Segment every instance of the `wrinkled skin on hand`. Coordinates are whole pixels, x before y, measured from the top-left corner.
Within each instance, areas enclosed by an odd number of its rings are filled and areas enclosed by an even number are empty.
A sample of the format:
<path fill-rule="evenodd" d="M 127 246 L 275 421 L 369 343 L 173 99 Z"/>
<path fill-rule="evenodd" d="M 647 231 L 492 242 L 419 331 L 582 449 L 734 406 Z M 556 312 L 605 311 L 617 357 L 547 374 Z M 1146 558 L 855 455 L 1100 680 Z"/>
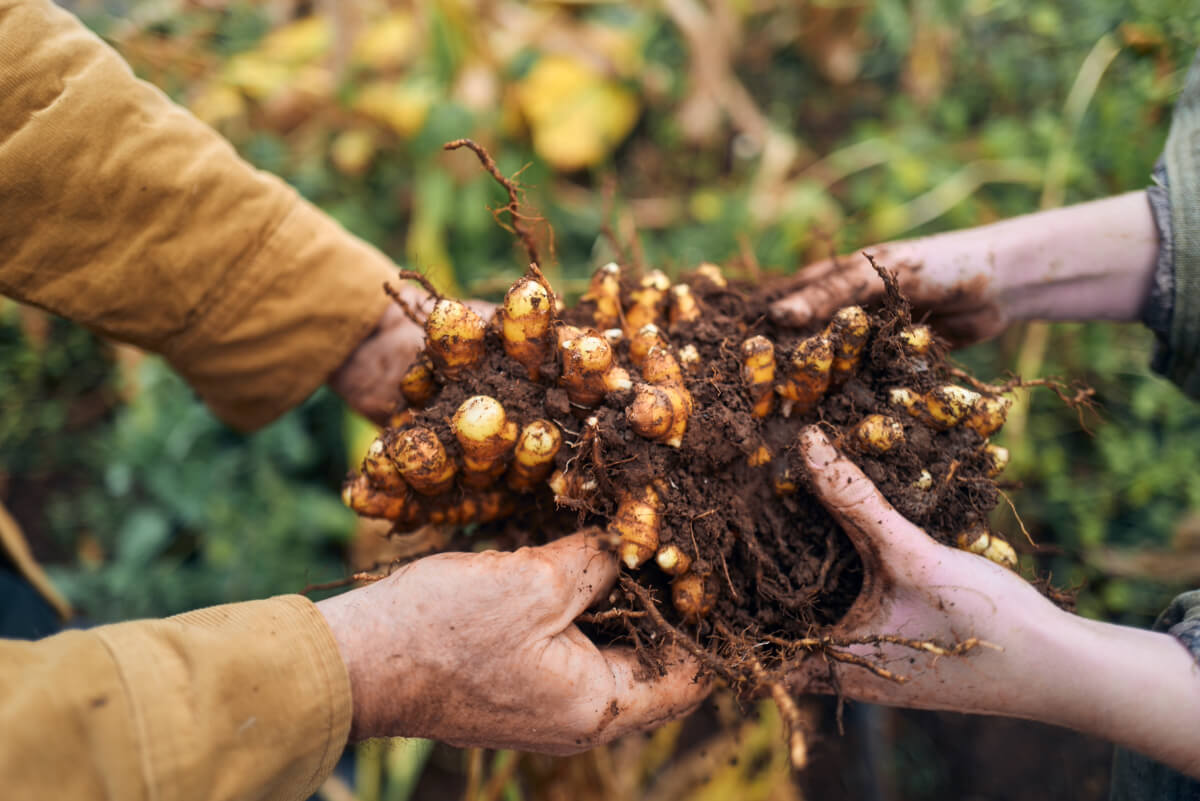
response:
<path fill-rule="evenodd" d="M 860 252 L 811 264 L 798 274 L 790 294 L 776 302 L 772 311 L 780 322 L 797 326 L 828 320 L 839 309 L 850 304 L 868 304 L 879 299 L 884 289 L 883 283 L 863 253 L 869 253 L 879 265 L 895 272 L 901 289 L 912 304 L 915 319 L 926 321 L 956 348 L 993 338 L 1007 328 L 1011 321 L 1002 306 L 990 260 L 967 256 L 940 258 L 934 238 L 878 245 Z"/>
<path fill-rule="evenodd" d="M 404 374 L 425 345 L 424 328 L 411 320 L 397 304 L 388 304 L 379 323 L 330 378 L 328 383 L 352 408 L 376 423 L 384 423 L 403 401 L 399 388 Z M 418 314 L 427 314 L 434 302 L 426 293 L 406 285 L 399 292 Z M 491 318 L 495 305 L 481 301 L 467 301 L 468 305 L 486 320 Z"/>
<path fill-rule="evenodd" d="M 508 552 L 450 553 L 431 556 L 408 565 L 382 581 L 323 602 L 319 606 L 332 628 L 350 673 L 354 703 L 353 740 L 379 736 L 421 736 L 461 746 L 510 748 L 556 754 L 574 753 L 678 717 L 696 706 L 711 688 L 692 659 L 674 651 L 666 654 L 667 673 L 659 676 L 642 664 L 630 648 L 596 647 L 573 622 L 580 613 L 607 596 L 619 573 L 616 555 L 600 547 L 592 534 L 578 533 L 540 547 Z"/>
<path fill-rule="evenodd" d="M 949 647 L 975 636 L 986 643 L 958 656 L 939 656 L 896 645 L 855 645 L 849 649 L 909 679 L 901 684 L 872 675 L 860 667 L 811 659 L 793 681 L 800 691 L 832 692 L 839 689 L 846 697 L 892 705 L 1027 717 L 1042 716 L 1023 687 L 1039 681 L 1038 675 L 1029 675 L 1031 664 L 1050 671 L 1070 668 L 1053 664 L 1053 655 L 1038 648 L 1043 638 L 1052 636 L 1056 626 L 1067 616 L 1016 574 L 980 556 L 939 544 L 893 509 L 858 467 L 837 452 L 816 426 L 801 434 L 801 446 L 815 493 L 852 540 L 864 560 L 865 575 L 861 595 L 832 633 L 836 637 L 894 634 L 917 640 L 933 640 Z"/>

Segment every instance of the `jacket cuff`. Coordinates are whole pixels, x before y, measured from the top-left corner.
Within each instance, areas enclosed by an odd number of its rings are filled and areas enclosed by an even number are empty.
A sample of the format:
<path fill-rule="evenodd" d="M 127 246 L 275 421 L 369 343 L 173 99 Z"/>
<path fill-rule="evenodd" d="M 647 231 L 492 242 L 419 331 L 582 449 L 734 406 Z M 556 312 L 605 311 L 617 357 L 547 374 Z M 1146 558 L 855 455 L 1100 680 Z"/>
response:
<path fill-rule="evenodd" d="M 1200 397 L 1200 148 L 1196 145 L 1200 136 L 1200 55 L 1188 72 L 1183 92 L 1175 107 L 1171 128 L 1163 154 L 1167 177 L 1166 188 L 1170 203 L 1168 225 L 1159 219 L 1160 234 L 1169 240 L 1168 250 L 1173 264 L 1171 307 L 1168 314 L 1169 327 L 1155 356 L 1154 367 L 1192 397 Z M 1157 218 L 1161 216 L 1161 209 L 1155 209 Z"/>
<path fill-rule="evenodd" d="M 197 797 L 196 788 L 206 788 L 203 797 L 281 799 L 305 798 L 312 794 L 333 769 L 348 740 L 352 711 L 349 679 L 333 636 L 316 606 L 301 596 L 287 596 L 274 599 L 214 607 L 159 621 L 143 621 L 96 629 L 110 650 L 130 700 L 142 770 L 150 790 L 149 797 L 172 801 Z"/>
<path fill-rule="evenodd" d="M 377 250 L 347 233 L 340 225 L 279 182 L 281 190 L 292 194 L 295 202 L 253 257 L 232 273 L 203 315 L 164 348 L 164 355 L 187 380 L 219 418 L 242 431 L 260 428 L 300 403 L 326 381 L 378 324 L 389 301 L 381 286 L 397 276 L 393 263 Z"/>

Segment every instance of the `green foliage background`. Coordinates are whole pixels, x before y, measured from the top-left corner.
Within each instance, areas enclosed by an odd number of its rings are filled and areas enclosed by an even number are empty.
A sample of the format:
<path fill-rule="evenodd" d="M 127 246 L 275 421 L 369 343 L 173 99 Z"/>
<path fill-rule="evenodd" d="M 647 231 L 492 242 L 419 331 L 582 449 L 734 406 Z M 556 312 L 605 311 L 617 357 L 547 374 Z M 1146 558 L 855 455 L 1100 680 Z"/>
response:
<path fill-rule="evenodd" d="M 414 8 L 351 3 L 367 24 L 305 20 L 303 11 L 249 3 L 138 3 L 102 13 L 86 5 L 79 10 L 141 73 L 214 122 L 252 163 L 281 175 L 350 229 L 449 288 L 494 298 L 523 267 L 510 238 L 490 217 L 500 193 L 483 174 L 439 153 L 443 141 L 468 134 L 488 143 L 505 172 L 522 172 L 527 198 L 554 230 L 555 279 L 574 292 L 611 249 L 600 230 L 610 224 L 627 243 L 634 223 L 647 261 L 674 271 L 707 258 L 744 270 L 750 260 L 786 272 L 822 255 L 886 239 L 954 228 L 1143 187 L 1164 139 L 1172 103 L 1200 35 L 1200 13 L 1187 2 L 889 2 L 731 5 L 725 9 L 726 54 L 706 55 L 743 86 L 769 130 L 793 152 L 787 170 L 764 178 L 760 136 L 715 100 L 715 121 L 698 131 L 683 109 L 705 79 L 671 5 L 494 6 L 487 14 L 466 2 Z M 333 492 L 348 457 L 342 408 L 324 394 L 256 436 L 242 437 L 224 430 L 155 359 L 118 371 L 105 344 L 60 321 L 34 343 L 26 313 L 9 306 L 0 317 L 0 464 L 10 501 L 18 490 L 39 502 L 14 504 L 62 586 L 89 616 L 107 621 L 286 591 L 337 575 L 353 524 Z M 1138 578 L 1106 578 L 1088 564 L 1087 551 L 1112 545 L 1169 547 L 1175 529 L 1200 508 L 1200 472 L 1195 469 L 1200 413 L 1174 389 L 1146 372 L 1149 336 L 1135 327 L 1055 326 L 1039 349 L 1022 329 L 961 355 L 984 376 L 1014 369 L 1081 379 L 1096 387 L 1105 418 L 1088 435 L 1051 395 L 1035 395 L 1027 423 L 1007 436 L 1016 460 L 1010 475 L 1027 487 L 1013 496 L 1032 535 L 1062 552 L 1041 562 L 1070 584 L 1082 584 L 1081 607 L 1086 614 L 1146 621 L 1174 588 Z M 539 145 L 539 128 L 518 95 L 540 62 L 563 56 L 554 34 L 600 44 L 584 54 L 600 67 L 566 90 L 568 99 L 604 88 L 637 110 L 632 130 L 614 133 L 578 170 Z M 359 103 L 373 84 L 402 89 L 417 122 L 393 123 Z M 400 20 L 418 35 L 363 56 L 353 44 L 374 19 Z M 489 50 L 485 34 L 519 11 L 546 22 L 538 32 Z M 601 128 L 616 112 L 600 102 L 568 107 Z M 482 103 L 462 89 L 471 75 L 486 87 Z M 94 410 L 86 422 L 70 421 L 83 397 Z"/>
<path fill-rule="evenodd" d="M 146 77 L 217 127 L 250 162 L 281 176 L 357 234 L 453 291 L 495 299 L 525 266 L 488 211 L 502 196 L 473 163 L 441 154 L 442 142 L 469 135 L 487 144 L 506 173 L 521 172 L 527 198 L 554 231 L 553 282 L 577 294 L 593 268 L 613 256 L 605 225 L 630 249 L 634 232 L 645 261 L 673 272 L 709 259 L 745 276 L 757 266 L 786 273 L 822 256 L 883 240 L 957 228 L 1144 187 L 1168 130 L 1171 107 L 1200 39 L 1200 9 L 1186 0 L 936 0 L 607 3 L 337 2 L 333 19 L 309 17 L 306 3 L 79 2 L 77 11 Z M 223 428 L 160 361 L 117 350 L 69 323 L 0 304 L 0 498 L 14 510 L 57 582 L 88 619 L 106 622 L 282 593 L 342 576 L 355 524 L 336 491 L 362 428 L 327 391 L 264 430 L 246 437 Z M 1079 589 L 1079 609 L 1089 616 L 1147 625 L 1175 591 L 1200 584 L 1195 530 L 1200 528 L 1200 410 L 1147 368 L 1152 338 L 1138 326 L 1058 325 L 1020 328 L 959 355 L 977 375 L 1055 375 L 1093 385 L 1101 411 L 1087 426 L 1048 392 L 1019 404 L 1002 438 L 1015 457 L 1006 477 L 1024 485 L 1010 494 L 1030 533 L 1045 548 L 1025 563 Z M 362 797 L 406 797 L 430 752 L 396 747 L 359 768 Z M 713 773 L 713 784 L 745 798 L 778 797 L 786 783 L 737 778 L 736 762 Z M 667 728 L 645 747 L 668 754 L 679 731 Z M 1132 558 L 1147 551 L 1176 568 L 1170 574 Z M 1019 540 L 1017 520 L 1002 511 L 996 526 Z M 604 797 L 605 787 L 577 784 L 573 797 Z M 935 770 L 923 778 L 930 798 L 942 793 Z M 380 758 L 398 766 L 384 788 Z"/>

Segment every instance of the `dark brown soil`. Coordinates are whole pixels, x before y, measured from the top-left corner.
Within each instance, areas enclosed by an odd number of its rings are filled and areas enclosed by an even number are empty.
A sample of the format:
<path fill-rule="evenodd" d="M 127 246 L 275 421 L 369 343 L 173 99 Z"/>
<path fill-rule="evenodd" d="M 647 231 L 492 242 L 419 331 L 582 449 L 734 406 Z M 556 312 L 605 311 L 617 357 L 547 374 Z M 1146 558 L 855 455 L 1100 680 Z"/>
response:
<path fill-rule="evenodd" d="M 515 510 L 504 519 L 473 528 L 469 536 L 495 538 L 508 548 L 547 541 L 591 525 L 607 527 L 622 496 L 657 481 L 663 506 L 660 545 L 675 544 L 693 559 L 692 571 L 705 577 L 715 594 L 714 609 L 697 623 L 685 623 L 671 605 L 670 579 L 651 561 L 629 575 L 610 597 L 611 607 L 634 613 L 593 619 L 586 628 L 597 639 L 632 641 L 653 663 L 654 643 L 685 636 L 695 649 L 712 657 L 709 665 L 734 684 L 762 688 L 764 675 L 778 677 L 806 655 L 784 646 L 838 620 L 854 601 L 862 583 L 862 562 L 847 538 L 804 486 L 804 473 L 796 447 L 797 434 L 806 424 L 819 423 L 849 452 L 899 511 L 946 544 L 974 523 L 982 523 L 1000 499 L 981 436 L 966 427 L 939 430 L 889 404 L 889 389 L 903 386 L 920 392 L 955 381 L 938 345 L 923 357 L 908 356 L 896 334 L 911 322 L 906 302 L 893 290 L 881 308 L 871 309 L 871 335 L 856 373 L 829 392 L 811 413 L 784 417 L 778 408 L 763 420 L 751 415 L 752 402 L 741 377 L 741 342 L 758 333 L 775 342 L 778 377 L 782 375 L 795 342 L 815 332 L 778 327 L 767 314 L 771 291 L 744 285 L 718 286 L 702 276 L 689 281 L 703 312 L 696 322 L 661 326 L 675 353 L 690 343 L 700 352 L 699 362 L 684 377 L 695 404 L 681 448 L 640 438 L 625 419 L 631 393 L 610 394 L 595 409 L 574 408 L 558 383 L 559 367 L 553 347 L 537 382 L 528 380 L 524 368 L 505 354 L 495 326 L 489 330 L 484 362 L 452 382 L 438 376 L 439 393 L 406 424 L 432 427 L 454 460 L 462 457 L 449 423 L 462 401 L 477 394 L 495 396 L 518 426 L 543 417 L 557 423 L 565 438 L 555 463 L 566 475 L 594 479 L 596 490 L 582 497 L 556 499 L 548 487 L 514 497 Z M 850 449 L 845 437 L 852 426 L 871 413 L 886 414 L 902 422 L 906 441 L 878 457 Z M 590 328 L 593 308 L 585 302 L 560 314 L 563 322 Z M 774 479 L 787 470 L 800 487 L 790 494 L 776 494 Z M 625 338 L 615 346 L 617 360 L 636 377 Z M 768 464 L 751 467 L 748 457 L 765 443 L 773 456 Z M 452 504 L 463 492 L 455 486 L 434 503 Z M 923 470 L 932 475 L 932 489 L 913 487 Z M 583 421 L 592 415 L 599 423 L 589 429 Z M 645 610 L 649 601 L 662 617 Z M 769 639 L 778 644 L 751 649 Z"/>
<path fill-rule="evenodd" d="M 743 376 L 742 344 L 751 336 L 764 335 L 774 346 L 776 381 L 784 380 L 796 343 L 820 331 L 780 328 L 767 312 L 781 288 L 732 283 L 702 271 L 685 279 L 701 310 L 691 321 L 670 323 L 665 293 L 655 320 L 679 363 L 694 405 L 679 448 L 641 437 L 626 418 L 634 391 L 611 392 L 594 407 L 576 407 L 560 384 L 560 348 L 548 347 L 537 380 L 505 352 L 496 323 L 488 327 L 484 358 L 452 380 L 435 371 L 436 393 L 419 409 L 393 418 L 397 427 L 383 433 L 385 453 L 404 429 L 418 425 L 432 430 L 456 464 L 463 458 L 450 421 L 465 399 L 484 394 L 500 401 L 510 421 L 522 427 L 538 419 L 552 420 L 564 437 L 554 462 L 566 483 L 593 488 L 556 495 L 543 483 L 531 492 L 509 492 L 503 477 L 487 490 L 504 493 L 500 515 L 475 514 L 485 503 L 456 484 L 437 498 L 417 498 L 407 489 L 393 534 L 401 536 L 424 521 L 454 514 L 469 521 L 449 542 L 457 548 L 484 541 L 506 547 L 542 543 L 591 525 L 619 535 L 612 524 L 622 499 L 653 487 L 662 505 L 657 547 L 675 545 L 691 560 L 690 573 L 701 578 L 712 607 L 700 615 L 682 616 L 672 602 L 672 579 L 651 560 L 624 575 L 604 606 L 581 618 L 582 628 L 599 641 L 629 641 L 654 670 L 661 643 L 678 642 L 731 685 L 752 692 L 772 691 L 791 739 L 802 737 L 798 711 L 784 689 L 787 674 L 817 649 L 836 659 L 864 661 L 811 638 L 847 613 L 863 585 L 863 564 L 849 540 L 805 487 L 806 477 L 797 448 L 797 435 L 806 425 L 819 424 L 842 450 L 851 454 L 897 510 L 940 541 L 952 545 L 960 533 L 982 525 L 1000 498 L 985 440 L 971 428 L 930 426 L 928 414 L 910 415 L 890 402 L 891 390 L 903 387 L 918 393 L 962 380 L 992 392 L 947 364 L 941 342 L 919 355 L 902 346 L 900 334 L 912 324 L 909 307 L 889 272 L 878 268 L 888 290 L 880 307 L 870 309 L 870 334 L 853 373 L 841 376 L 811 410 L 787 416 L 779 397 L 771 414 L 757 418 Z M 507 192 L 510 203 L 493 211 L 522 243 L 531 263 L 530 275 L 552 291 L 537 267 L 539 252 L 529 224 L 540 219 L 521 208 L 519 186 L 499 173 L 489 155 L 475 143 L 460 139 L 446 148 L 469 147 Z M 852 428 L 870 414 L 886 415 L 903 426 L 903 441 L 879 454 L 853 447 Z M 584 301 L 559 313 L 555 324 L 590 329 L 596 321 L 594 301 Z M 616 362 L 637 382 L 641 374 L 629 355 L 631 326 L 613 345 Z M 628 314 L 642 275 L 622 264 L 620 308 Z M 693 347 L 700 357 L 689 364 L 680 354 Z"/>

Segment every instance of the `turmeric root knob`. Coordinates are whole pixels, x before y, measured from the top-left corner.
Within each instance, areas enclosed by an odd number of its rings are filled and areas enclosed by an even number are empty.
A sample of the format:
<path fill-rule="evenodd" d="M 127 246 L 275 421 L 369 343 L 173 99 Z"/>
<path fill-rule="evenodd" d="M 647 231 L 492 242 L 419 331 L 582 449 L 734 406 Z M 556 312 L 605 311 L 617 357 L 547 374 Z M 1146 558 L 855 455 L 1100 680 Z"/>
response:
<path fill-rule="evenodd" d="M 693 398 L 683 383 L 681 370 L 677 361 L 664 347 L 653 346 L 647 355 L 642 366 L 643 377 L 648 383 L 636 386 L 634 399 L 626 411 L 626 416 L 635 432 L 646 438 L 664 443 L 672 447 L 680 448 L 693 408 Z"/>
<path fill-rule="evenodd" d="M 422 409 L 433 397 L 436 391 L 436 386 L 431 362 L 426 358 L 415 360 L 402 377 L 400 387 L 402 395 L 410 406 Z"/>
<path fill-rule="evenodd" d="M 997 535 L 991 533 L 986 527 L 980 525 L 962 532 L 957 536 L 956 541 L 959 548 L 983 556 L 996 563 L 1011 570 L 1016 570 L 1018 566 L 1018 558 L 1015 551 L 1009 543 Z"/>
<path fill-rule="evenodd" d="M 660 318 L 660 308 L 671 283 L 665 274 L 658 270 L 654 270 L 644 276 L 637 289 L 631 293 L 632 304 L 625 312 L 626 331 L 635 332 L 647 324 L 657 323 Z"/>
<path fill-rule="evenodd" d="M 462 302 L 444 297 L 437 302 L 426 321 L 427 349 L 434 361 L 446 376 L 455 379 L 482 359 L 484 352 L 486 325 L 483 319 Z"/>
<path fill-rule="evenodd" d="M 508 484 L 512 489 L 526 492 L 530 491 L 548 475 L 553 466 L 554 459 L 562 443 L 562 436 L 557 426 L 549 420 L 539 419 L 528 424 L 522 429 L 515 447 L 512 465 L 508 475 Z"/>
<path fill-rule="evenodd" d="M 870 321 L 865 311 L 860 306 L 848 306 L 837 311 L 824 332 L 834 344 L 834 357 L 832 365 L 832 383 L 839 384 L 849 377 L 856 369 L 870 332 Z"/>
<path fill-rule="evenodd" d="M 987 475 L 990 477 L 996 477 L 1006 468 L 1010 461 L 1010 453 L 1007 448 L 989 443 L 984 447 L 984 455 L 987 460 Z"/>
<path fill-rule="evenodd" d="M 537 380 L 540 366 L 549 348 L 548 335 L 554 315 L 553 301 L 548 290 L 540 281 L 528 276 L 521 279 L 510 288 L 500 309 L 501 331 L 503 346 L 507 355 L 525 367 L 530 379 Z"/>
<path fill-rule="evenodd" d="M 593 319 L 597 328 L 601 330 L 615 328 L 620 325 L 621 312 L 620 303 L 620 268 L 615 262 L 611 262 L 597 269 L 590 281 L 588 291 L 582 296 L 581 301 L 592 301 L 595 305 Z"/>
<path fill-rule="evenodd" d="M 584 478 L 580 472 L 574 471 L 568 474 L 561 470 L 555 470 L 547 480 L 547 484 L 555 495 L 556 503 L 560 502 L 560 498 L 564 500 L 576 500 L 585 498 L 597 490 L 598 484 L 594 478 Z"/>
<path fill-rule="evenodd" d="M 628 493 L 621 500 L 610 527 L 619 538 L 619 555 L 623 563 L 630 569 L 636 569 L 656 554 L 659 546 L 659 534 L 662 506 L 660 498 L 653 487 L 647 486 L 639 493 Z"/>
<path fill-rule="evenodd" d="M 401 431 L 391 446 L 389 454 L 404 478 L 413 489 L 424 495 L 436 495 L 448 490 L 453 482 L 456 469 L 434 431 L 424 427 L 414 427 Z"/>
<path fill-rule="evenodd" d="M 630 338 L 629 347 L 630 359 L 634 365 L 640 368 L 644 363 L 648 352 L 656 345 L 665 349 L 668 344 L 660 329 L 655 324 L 648 324 L 637 330 Z"/>
<path fill-rule="evenodd" d="M 1012 405 L 1011 399 L 1005 397 L 991 396 L 981 396 L 975 403 L 963 422 L 963 425 L 976 431 L 984 440 L 1000 429 L 1006 420 L 1007 414 Z"/>
<path fill-rule="evenodd" d="M 918 357 L 926 355 L 934 344 L 933 334 L 929 326 L 922 324 L 914 324 L 903 329 L 898 333 L 903 350 L 909 357 Z"/>
<path fill-rule="evenodd" d="M 698 303 L 689 286 L 685 284 L 680 284 L 670 287 L 670 298 L 669 319 L 672 326 L 682 323 L 693 322 L 699 318 L 701 311 Z"/>
<path fill-rule="evenodd" d="M 963 387 L 948 384 L 932 389 L 924 396 L 925 410 L 930 420 L 943 428 L 951 428 L 962 422 L 982 397 L 978 393 Z"/>
<path fill-rule="evenodd" d="M 788 366 L 785 379 L 777 388 L 777 392 L 785 399 L 784 414 L 789 417 L 793 412 L 805 414 L 812 410 L 824 395 L 830 385 L 834 353 L 832 342 L 826 335 L 816 335 L 801 341 L 796 347 Z"/>
<path fill-rule="evenodd" d="M 565 388 L 569 399 L 576 404 L 589 407 L 597 405 L 608 393 L 628 390 L 633 386 L 627 371 L 614 363 L 612 348 L 604 337 L 593 332 L 586 332 L 561 343 L 563 362 L 561 382 Z"/>
<path fill-rule="evenodd" d="M 874 454 L 883 454 L 905 440 L 903 425 L 897 420 L 889 416 L 878 414 L 870 414 L 853 427 L 851 434 L 853 441 L 859 450 Z"/>
<path fill-rule="evenodd" d="M 720 267 L 712 263 L 706 262 L 699 265 L 695 270 L 695 274 L 698 278 L 701 277 L 707 280 L 715 286 L 722 289 L 727 287 L 728 283 Z"/>
<path fill-rule="evenodd" d="M 687 572 L 692 563 L 692 558 L 674 543 L 659 548 L 655 556 L 656 563 L 663 572 L 672 576 L 677 576 Z"/>
<path fill-rule="evenodd" d="M 674 422 L 676 408 L 672 398 L 665 388 L 647 384 L 637 384 L 633 401 L 626 409 L 626 416 L 635 432 L 646 439 L 661 440 L 668 435 Z"/>
<path fill-rule="evenodd" d="M 384 441 L 380 438 L 376 438 L 369 446 L 362 464 L 362 473 L 372 487 L 394 495 L 404 495 L 407 491 L 407 486 L 399 471 L 387 456 Z"/>
<path fill-rule="evenodd" d="M 744 341 L 741 347 L 743 360 L 742 377 L 748 388 L 753 406 L 753 416 L 764 419 L 771 413 L 774 404 L 775 352 L 773 343 L 764 336 L 758 335 Z"/>
<path fill-rule="evenodd" d="M 391 494 L 372 486 L 365 475 L 359 475 L 343 484 L 342 499 L 345 505 L 360 515 L 366 517 L 398 520 L 405 516 L 408 511 L 409 494 Z"/>
<path fill-rule="evenodd" d="M 470 487 L 481 488 L 488 485 L 503 472 L 507 465 L 507 457 L 512 450 L 518 436 L 518 426 L 507 419 L 506 413 L 499 401 L 489 396 L 478 395 L 468 398 L 459 407 L 452 418 L 451 427 L 463 451 L 463 465 L 462 482 Z"/>
<path fill-rule="evenodd" d="M 672 603 L 686 622 L 695 623 L 710 613 L 715 602 L 715 593 L 707 576 L 689 572 L 678 576 L 672 582 Z"/>

